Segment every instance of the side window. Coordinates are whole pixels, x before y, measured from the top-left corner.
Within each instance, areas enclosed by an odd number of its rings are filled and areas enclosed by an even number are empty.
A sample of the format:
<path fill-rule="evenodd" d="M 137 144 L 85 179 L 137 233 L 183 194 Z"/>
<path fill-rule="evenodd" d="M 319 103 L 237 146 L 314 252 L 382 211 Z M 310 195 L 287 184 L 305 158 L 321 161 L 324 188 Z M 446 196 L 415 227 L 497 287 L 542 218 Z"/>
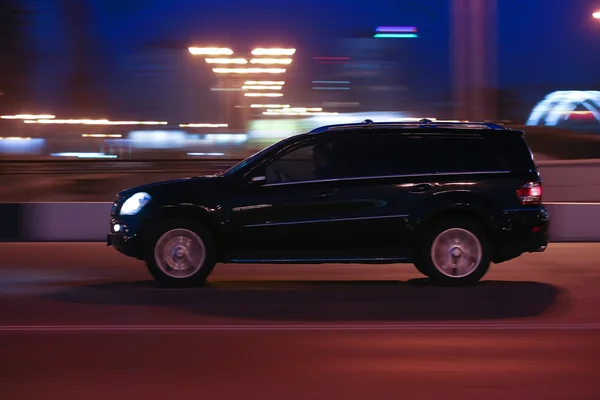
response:
<path fill-rule="evenodd" d="M 272 161 L 266 166 L 265 171 L 268 183 L 279 183 L 309 181 L 315 180 L 332 179 L 338 177 L 338 174 L 334 172 L 335 168 L 331 144 L 327 142 L 320 142 L 301 146 L 290 151 Z"/>
<path fill-rule="evenodd" d="M 435 173 L 493 171 L 509 169 L 505 162 L 489 140 L 481 137 L 461 135 L 431 135 L 425 134 L 403 135 L 390 131 L 372 132 L 351 134 L 336 143 L 335 152 L 339 162 L 346 166 L 344 170 L 344 177 L 362 177 L 403 175 Z"/>
<path fill-rule="evenodd" d="M 414 150 L 407 148 L 405 137 L 392 133 L 380 133 L 372 132 L 348 134 L 336 143 L 335 151 L 340 164 L 345 166 L 344 171 L 344 177 L 364 177 L 394 175 L 398 175 L 410 173 L 410 169 L 411 158 L 410 152 Z"/>
<path fill-rule="evenodd" d="M 498 150 L 493 147 L 491 141 L 483 137 L 453 136 L 425 136 L 408 141 L 413 157 L 411 164 L 422 173 L 439 172 L 464 172 L 497 171 L 510 169 L 506 162 L 502 159 Z"/>

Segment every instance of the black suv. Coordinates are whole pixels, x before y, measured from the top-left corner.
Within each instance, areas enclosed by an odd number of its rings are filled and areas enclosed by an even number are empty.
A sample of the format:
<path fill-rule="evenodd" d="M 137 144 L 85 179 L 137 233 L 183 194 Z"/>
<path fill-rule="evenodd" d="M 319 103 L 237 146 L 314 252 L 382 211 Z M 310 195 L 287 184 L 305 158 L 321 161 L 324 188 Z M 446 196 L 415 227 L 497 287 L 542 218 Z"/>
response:
<path fill-rule="evenodd" d="M 523 132 L 492 124 L 447 122 L 424 120 L 413 123 L 377 123 L 367 120 L 362 123 L 327 126 L 279 141 L 219 174 L 154 183 L 120 192 L 113 206 L 107 243 L 125 254 L 145 261 L 153 277 L 162 284 L 178 286 L 203 283 L 217 263 L 291 263 L 304 264 L 327 263 L 413 263 L 420 272 L 439 284 L 464 284 L 477 282 L 486 274 L 491 262 L 501 263 L 526 253 L 543 251 L 548 244 L 549 214 L 542 204 L 542 183 Z"/>

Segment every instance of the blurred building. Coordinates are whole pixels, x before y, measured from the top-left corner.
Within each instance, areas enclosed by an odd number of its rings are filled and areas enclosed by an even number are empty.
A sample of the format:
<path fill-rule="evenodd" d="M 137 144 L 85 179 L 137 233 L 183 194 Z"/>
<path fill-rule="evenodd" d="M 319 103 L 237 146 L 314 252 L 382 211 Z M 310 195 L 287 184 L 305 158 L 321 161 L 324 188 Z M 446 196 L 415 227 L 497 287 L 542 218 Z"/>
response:
<path fill-rule="evenodd" d="M 30 97 L 29 88 L 29 57 L 25 50 L 26 49 L 25 40 L 26 38 L 24 30 L 26 23 L 24 11 L 18 7 L 16 1 L 4 0 L 0 2 L 0 54 L 2 54 L 2 61 L 0 64 L 0 113 L 5 114 L 9 114 L 21 112 L 27 107 L 27 103 Z"/>
<path fill-rule="evenodd" d="M 328 110 L 343 112 L 366 111 L 403 111 L 412 110 L 411 93 L 415 79 L 415 54 L 418 38 L 374 38 L 374 31 L 361 32 L 335 40 L 331 53 L 313 56 L 313 69 L 315 73 L 311 82 L 313 97 Z"/>
<path fill-rule="evenodd" d="M 121 61 L 121 97 L 117 100 L 119 104 L 118 114 L 120 118 L 140 120 L 156 120 L 183 123 L 191 123 L 214 119 L 219 112 L 219 104 L 210 88 L 214 78 L 210 69 L 197 58 L 191 57 L 186 47 L 175 44 L 155 44 L 141 49 L 124 57 Z"/>

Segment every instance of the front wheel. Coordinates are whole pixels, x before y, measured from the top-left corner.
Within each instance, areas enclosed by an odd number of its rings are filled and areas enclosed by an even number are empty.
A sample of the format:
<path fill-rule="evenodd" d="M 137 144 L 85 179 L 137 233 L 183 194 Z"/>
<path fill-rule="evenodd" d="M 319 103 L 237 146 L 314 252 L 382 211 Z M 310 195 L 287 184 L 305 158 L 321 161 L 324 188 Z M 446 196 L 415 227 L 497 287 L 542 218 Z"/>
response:
<path fill-rule="evenodd" d="M 480 225 L 474 221 L 464 218 L 457 218 L 444 220 L 433 227 L 425 234 L 420 253 L 422 263 L 421 267 L 433 282 L 445 285 L 461 285 L 477 283 L 487 272 L 491 262 L 491 246 L 486 233 Z"/>
<path fill-rule="evenodd" d="M 167 286 L 193 286 L 203 284 L 214 268 L 216 261 L 214 243 L 210 232 L 200 224 L 193 221 L 183 220 L 171 220 L 163 223 L 155 230 L 149 239 L 146 255 L 146 264 L 151 275 L 161 284 Z"/>

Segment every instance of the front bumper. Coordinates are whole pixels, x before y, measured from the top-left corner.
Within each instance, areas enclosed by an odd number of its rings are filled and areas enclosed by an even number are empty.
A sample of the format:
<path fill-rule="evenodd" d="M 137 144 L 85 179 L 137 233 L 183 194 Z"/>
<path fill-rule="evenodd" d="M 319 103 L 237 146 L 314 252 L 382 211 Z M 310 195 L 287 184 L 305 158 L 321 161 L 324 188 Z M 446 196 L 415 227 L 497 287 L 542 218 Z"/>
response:
<path fill-rule="evenodd" d="M 107 234 L 106 241 L 106 245 L 113 247 L 124 255 L 141 259 L 143 255 L 143 250 L 139 236 L 126 225 L 122 221 L 118 221 L 114 219 L 111 219 L 110 228 L 110 233 Z"/>

